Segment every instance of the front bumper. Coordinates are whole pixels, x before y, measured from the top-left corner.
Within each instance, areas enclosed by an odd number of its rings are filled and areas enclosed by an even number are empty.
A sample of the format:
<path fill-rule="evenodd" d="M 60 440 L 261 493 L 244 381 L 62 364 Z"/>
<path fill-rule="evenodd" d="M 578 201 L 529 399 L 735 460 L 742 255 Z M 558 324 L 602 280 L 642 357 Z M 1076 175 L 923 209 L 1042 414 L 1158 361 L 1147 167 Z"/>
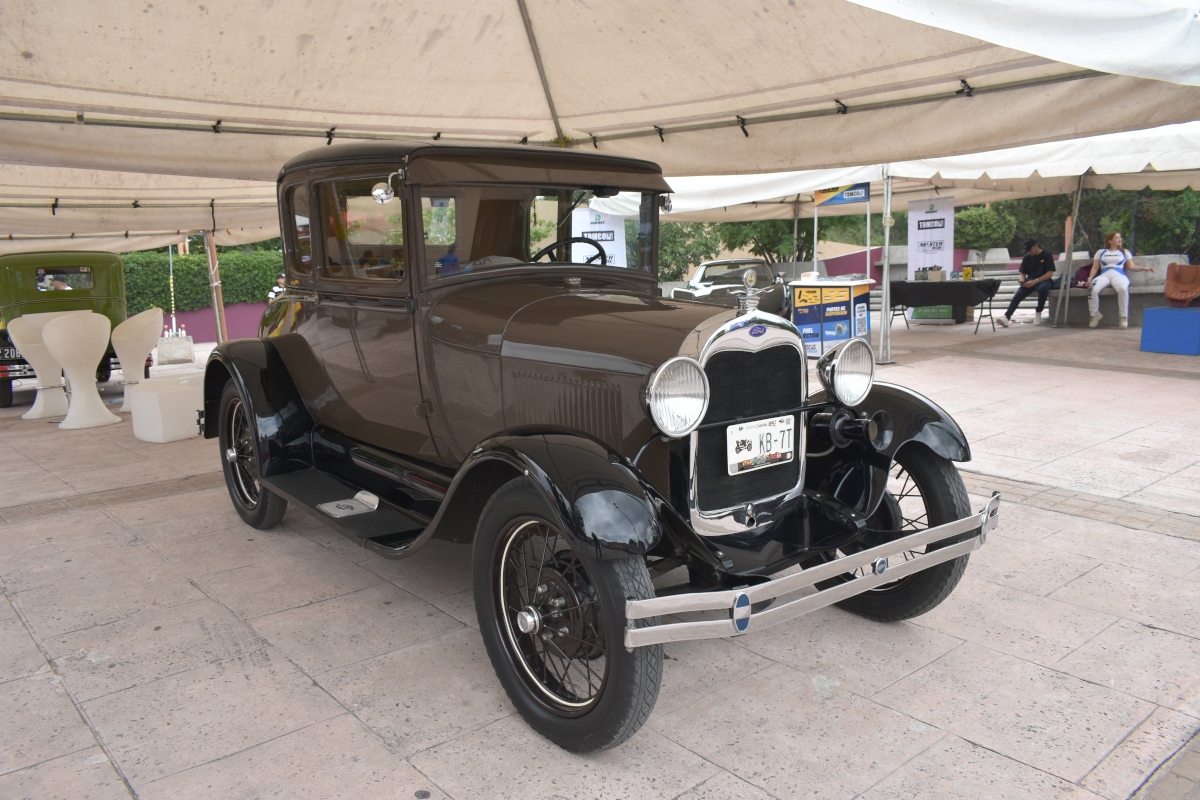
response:
<path fill-rule="evenodd" d="M 33 368 L 26 363 L 23 362 L 19 363 L 14 363 L 0 364 L 0 379 L 6 380 L 11 379 L 22 379 L 36 377 Z"/>
<path fill-rule="evenodd" d="M 681 594 L 643 600 L 626 601 L 626 616 L 630 624 L 625 630 L 624 645 L 629 648 L 674 641 L 729 637 L 767 628 L 966 554 L 981 547 L 997 522 L 1000 494 L 995 492 L 982 511 L 967 517 L 913 534 L 806 570 L 742 589 Z M 754 604 L 812 588 L 820 582 L 853 572 L 866 567 L 865 574 L 836 585 L 754 613 L 751 608 Z M 633 621 L 666 615 L 702 611 L 728 611 L 728 618 L 633 627 Z M 936 544 L 965 534 L 972 534 L 961 541 L 890 566 L 889 559 L 923 546 Z"/>

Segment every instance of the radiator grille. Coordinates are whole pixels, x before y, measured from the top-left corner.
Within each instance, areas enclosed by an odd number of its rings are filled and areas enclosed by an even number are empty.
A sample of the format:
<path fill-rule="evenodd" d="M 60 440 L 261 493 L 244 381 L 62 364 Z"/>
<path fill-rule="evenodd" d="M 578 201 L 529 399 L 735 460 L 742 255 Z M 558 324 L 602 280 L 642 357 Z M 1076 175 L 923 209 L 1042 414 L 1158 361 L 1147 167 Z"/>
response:
<path fill-rule="evenodd" d="M 583 431 L 607 443 L 619 442 L 621 434 L 621 399 L 619 386 L 605 382 L 529 371 L 511 371 L 513 403 L 509 406 L 516 418 L 509 421 L 509 425 L 546 424 L 558 425 Z"/>
<path fill-rule="evenodd" d="M 703 423 L 734 419 L 766 416 L 800 407 L 804 400 L 804 367 L 800 353 L 791 345 L 779 345 L 756 352 L 724 351 L 714 354 L 704 366 L 710 384 L 711 401 Z M 725 426 L 698 431 L 696 461 L 697 506 L 704 511 L 716 511 L 763 500 L 789 491 L 799 481 L 801 452 L 791 463 L 758 470 L 737 476 L 727 475 Z"/>

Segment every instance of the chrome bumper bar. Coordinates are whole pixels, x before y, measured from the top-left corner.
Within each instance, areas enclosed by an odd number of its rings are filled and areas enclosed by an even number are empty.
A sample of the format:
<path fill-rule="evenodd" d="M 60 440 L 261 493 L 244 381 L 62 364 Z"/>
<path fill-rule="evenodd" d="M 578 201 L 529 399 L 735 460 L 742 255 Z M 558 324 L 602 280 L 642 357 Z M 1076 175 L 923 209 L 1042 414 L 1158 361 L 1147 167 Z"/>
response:
<path fill-rule="evenodd" d="M 626 616 L 629 621 L 680 613 L 707 611 L 729 611 L 729 618 L 653 625 L 646 627 L 627 626 L 623 643 L 629 648 L 674 641 L 729 637 L 763 629 L 835 603 L 976 550 L 985 543 L 987 535 L 997 523 L 1000 494 L 995 492 L 982 511 L 967 517 L 913 534 L 806 570 L 742 589 L 681 594 L 642 600 L 626 601 Z M 865 574 L 842 583 L 753 614 L 753 604 L 814 587 L 817 583 L 855 571 L 866 567 Z M 889 559 L 908 551 L 969 533 L 974 534 L 967 539 L 890 566 Z"/>

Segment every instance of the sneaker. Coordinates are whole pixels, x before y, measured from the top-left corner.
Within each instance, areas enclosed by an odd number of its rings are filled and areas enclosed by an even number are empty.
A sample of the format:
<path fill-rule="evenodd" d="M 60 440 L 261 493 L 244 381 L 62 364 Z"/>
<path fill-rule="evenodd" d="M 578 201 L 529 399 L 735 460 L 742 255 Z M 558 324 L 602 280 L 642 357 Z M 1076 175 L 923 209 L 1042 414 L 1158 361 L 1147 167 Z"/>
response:
<path fill-rule="evenodd" d="M 1128 329 L 1128 319 L 1123 317 L 1119 322 L 1119 327 L 1122 329 Z"/>
<path fill-rule="evenodd" d="M 1035 312 L 1033 320 L 1033 325 L 1039 325 L 1043 324 L 1044 320 L 1042 312 Z"/>
<path fill-rule="evenodd" d="M 1093 328 L 1097 327 L 1101 320 L 1103 315 L 1101 314 L 1097 314 L 1090 317 L 1089 328 Z"/>
<path fill-rule="evenodd" d="M 1011 323 L 1010 319 L 1007 315 L 1003 315 L 996 320 L 998 324 L 1005 328 L 1009 327 Z"/>

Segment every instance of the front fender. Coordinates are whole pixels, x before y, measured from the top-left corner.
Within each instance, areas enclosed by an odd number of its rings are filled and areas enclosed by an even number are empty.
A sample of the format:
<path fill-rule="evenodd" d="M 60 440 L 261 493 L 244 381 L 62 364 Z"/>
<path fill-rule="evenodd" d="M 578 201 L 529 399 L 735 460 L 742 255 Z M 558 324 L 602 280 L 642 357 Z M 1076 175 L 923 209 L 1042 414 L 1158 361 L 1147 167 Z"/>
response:
<path fill-rule="evenodd" d="M 272 341 L 263 339 L 238 339 L 225 342 L 214 349 L 207 362 L 204 385 L 204 437 L 215 438 L 219 432 L 220 399 L 226 383 L 232 380 L 247 403 L 255 429 L 255 445 L 261 476 L 266 477 L 311 467 L 311 434 L 313 422 L 297 390 L 289 372 Z"/>
<path fill-rule="evenodd" d="M 624 459 L 600 442 L 571 432 L 519 432 L 500 434 L 477 445 L 458 471 L 442 505 L 447 511 L 458 506 L 465 512 L 470 505 L 486 503 L 486 497 L 470 497 L 474 474 L 484 475 L 494 470 L 498 462 L 529 478 L 543 495 L 559 527 L 580 546 L 590 549 L 598 558 L 616 558 L 645 555 L 663 536 L 652 489 Z M 456 513 L 449 519 L 435 519 L 430 527 L 460 527 L 478 518 L 476 513 L 458 521 Z M 494 490 L 494 478 L 484 482 Z"/>
<path fill-rule="evenodd" d="M 866 442 L 858 442 L 844 448 L 835 448 L 828 455 L 809 458 L 806 468 L 806 486 L 826 492 L 868 517 L 874 513 L 886 489 L 887 475 L 895 455 L 901 447 L 914 442 L 923 444 L 939 455 L 952 461 L 965 462 L 971 459 L 970 447 L 965 434 L 951 416 L 926 397 L 903 387 L 876 381 L 868 396 L 855 410 L 861 415 L 869 416 L 882 410 L 890 416 L 893 427 L 892 441 L 884 451 L 877 451 Z M 827 400 L 827 393 L 822 390 L 810 396 L 809 402 L 814 404 Z"/>

